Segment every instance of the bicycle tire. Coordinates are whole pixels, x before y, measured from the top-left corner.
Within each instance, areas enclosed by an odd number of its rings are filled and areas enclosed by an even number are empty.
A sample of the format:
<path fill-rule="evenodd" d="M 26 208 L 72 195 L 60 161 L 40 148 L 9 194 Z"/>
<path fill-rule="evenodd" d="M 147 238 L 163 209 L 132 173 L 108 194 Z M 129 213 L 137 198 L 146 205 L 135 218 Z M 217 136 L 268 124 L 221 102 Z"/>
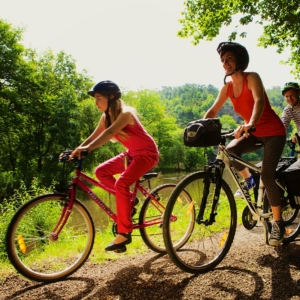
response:
<path fill-rule="evenodd" d="M 166 205 L 172 192 L 176 186 L 176 184 L 164 184 L 155 188 L 151 193 L 156 199 L 158 203 L 157 203 L 148 196 L 145 200 L 140 212 L 139 219 L 140 224 L 149 224 L 153 223 L 153 225 L 148 226 L 140 228 L 140 233 L 143 240 L 147 247 L 153 251 L 159 253 L 166 253 L 166 249 L 164 244 L 162 224 Z M 185 228 L 178 228 L 178 238 L 175 245 L 177 248 L 181 247 L 186 243 L 190 236 L 193 230 L 195 215 L 194 209 L 189 216 L 187 220 L 188 224 Z M 178 197 L 182 203 L 187 204 L 191 203 L 191 199 L 189 195 L 183 190 Z"/>
<path fill-rule="evenodd" d="M 282 218 L 284 223 L 285 229 L 285 234 L 283 239 L 283 243 L 289 243 L 295 240 L 295 239 L 300 233 L 300 215 L 299 210 L 298 208 L 294 209 L 290 206 L 289 202 L 287 201 L 286 202 L 282 210 Z M 263 205 L 264 213 L 271 212 L 271 209 L 266 193 L 265 193 L 263 201 Z M 266 221 L 268 226 L 269 234 L 271 230 L 271 219 L 267 220 Z M 287 200 L 288 198 L 288 196 L 283 196 Z"/>
<path fill-rule="evenodd" d="M 217 266 L 224 258 L 228 252 L 232 244 L 235 234 L 237 222 L 237 217 L 236 204 L 231 190 L 226 182 L 222 179 L 219 201 L 214 222 L 196 222 L 192 233 L 187 243 L 179 249 L 176 249 L 173 244 L 173 236 L 176 236 L 176 231 L 173 231 L 173 225 L 181 221 L 182 217 L 177 215 L 177 208 L 178 204 L 177 199 L 183 189 L 190 195 L 193 201 L 195 210 L 198 213 L 203 200 L 202 198 L 204 190 L 208 192 L 207 203 L 205 208 L 202 220 L 208 220 L 211 214 L 211 205 L 214 198 L 215 188 L 214 174 L 200 171 L 187 176 L 178 184 L 171 195 L 165 211 L 163 227 L 164 240 L 167 252 L 173 263 L 183 271 L 196 274 L 208 272 Z M 178 218 L 175 222 L 172 218 L 173 214 Z"/>
<path fill-rule="evenodd" d="M 6 236 L 6 246 L 8 257 L 12 264 L 19 273 L 32 280 L 40 282 L 54 282 L 67 277 L 80 268 L 88 258 L 93 246 L 95 235 L 94 223 L 88 210 L 80 201 L 75 200 L 70 216 L 59 235 L 57 240 L 53 241 L 51 233 L 59 219 L 61 215 L 61 211 L 68 201 L 68 197 L 64 194 L 54 193 L 50 194 L 41 195 L 32 199 L 19 208 L 9 224 Z"/>

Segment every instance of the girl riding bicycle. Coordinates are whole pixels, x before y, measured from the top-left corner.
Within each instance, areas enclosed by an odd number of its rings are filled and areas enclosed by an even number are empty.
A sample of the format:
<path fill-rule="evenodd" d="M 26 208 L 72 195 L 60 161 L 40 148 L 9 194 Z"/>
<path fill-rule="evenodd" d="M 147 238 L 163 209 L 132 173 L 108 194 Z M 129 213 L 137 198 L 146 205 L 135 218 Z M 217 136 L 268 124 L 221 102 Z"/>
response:
<path fill-rule="evenodd" d="M 154 167 L 159 162 L 159 154 L 157 146 L 154 140 L 146 131 L 141 124 L 137 116 L 134 108 L 126 105 L 121 98 L 121 91 L 116 83 L 107 80 L 98 83 L 92 87 L 88 94 L 95 98 L 96 104 L 99 110 L 103 113 L 95 130 L 83 143 L 72 152 L 71 158 L 75 156 L 81 158 L 81 152 L 85 150 L 89 152 L 103 145 L 111 140 L 117 140 L 128 149 L 128 150 L 101 164 L 95 170 L 95 176 L 102 182 L 116 191 L 117 222 L 118 234 L 112 243 L 110 243 L 104 250 L 111 251 L 118 250 L 131 243 L 131 233 L 133 229 L 131 215 L 130 190 L 130 186 L 140 178 L 144 174 Z M 125 168 L 124 161 L 125 159 L 131 163 Z M 112 175 L 120 174 L 118 180 Z"/>
<path fill-rule="evenodd" d="M 270 245 L 274 246 L 278 245 L 282 242 L 285 230 L 281 216 L 281 201 L 280 192 L 274 180 L 276 168 L 285 144 L 286 137 L 284 125 L 271 107 L 260 77 L 256 72 L 244 72 L 248 66 L 249 60 L 249 56 L 246 48 L 238 43 L 228 42 L 219 43 L 217 50 L 219 54 L 225 71 L 224 85 L 213 105 L 207 112 L 204 118 L 214 118 L 217 114 L 227 99 L 231 99 L 234 109 L 244 120 L 244 124 L 239 126 L 234 133 L 235 139 L 227 145 L 227 150 L 233 154 L 240 156 L 244 153 L 248 153 L 258 150 L 260 146 L 255 145 L 258 142 L 263 142 L 264 146 L 264 153 L 262 163 L 262 167 L 261 178 L 265 186 L 268 198 L 272 209 L 274 222 L 272 226 L 269 242 Z M 255 183 L 248 169 L 244 165 L 231 162 L 245 180 L 245 184 L 248 189 L 255 187 Z M 256 131 L 250 134 L 247 131 L 254 126 Z M 226 76 L 231 76 L 232 81 L 226 83 Z M 246 134 L 242 135 L 243 131 Z"/>

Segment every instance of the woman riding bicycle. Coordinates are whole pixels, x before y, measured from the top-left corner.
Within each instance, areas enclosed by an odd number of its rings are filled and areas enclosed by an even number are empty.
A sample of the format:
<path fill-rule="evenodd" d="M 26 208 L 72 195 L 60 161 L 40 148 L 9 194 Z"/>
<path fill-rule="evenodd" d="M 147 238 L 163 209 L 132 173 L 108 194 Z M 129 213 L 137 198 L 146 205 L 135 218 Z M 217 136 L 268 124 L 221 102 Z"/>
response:
<path fill-rule="evenodd" d="M 110 243 L 104 250 L 111 251 L 121 249 L 126 245 L 131 243 L 131 233 L 133 229 L 131 215 L 130 190 L 130 186 L 140 178 L 144 174 L 154 167 L 158 162 L 159 158 L 159 154 L 157 146 L 154 140 L 144 129 L 139 120 L 133 107 L 126 106 L 121 98 L 121 91 L 116 83 L 107 80 L 98 83 L 92 87 L 88 94 L 95 98 L 96 104 L 99 110 L 103 113 L 97 126 L 93 133 L 78 147 L 72 152 L 71 157 L 76 156 L 81 157 L 81 152 L 85 150 L 89 152 L 103 145 L 111 140 L 116 140 L 129 150 L 101 164 L 96 168 L 95 173 L 96 177 L 106 185 L 116 191 L 117 221 L 118 234 L 112 243 Z M 130 163 L 125 170 L 124 159 L 130 160 Z M 112 175 L 120 174 L 118 180 Z"/>
<path fill-rule="evenodd" d="M 234 132 L 235 139 L 228 144 L 227 149 L 230 153 L 240 156 L 244 153 L 254 152 L 261 147 L 255 144 L 262 141 L 264 145 L 264 153 L 262 163 L 262 167 L 261 178 L 264 184 L 272 210 L 274 220 L 269 240 L 269 244 L 273 246 L 279 245 L 282 242 L 285 230 L 281 216 L 281 200 L 280 191 L 274 180 L 277 165 L 283 150 L 286 139 L 285 129 L 280 119 L 276 114 L 271 107 L 262 82 L 260 76 L 254 72 L 244 72 L 248 66 L 249 60 L 249 56 L 246 48 L 238 43 L 228 42 L 219 43 L 217 50 L 225 71 L 224 84 L 219 94 L 211 108 L 205 114 L 204 118 L 215 118 L 217 114 L 228 98 L 231 99 L 234 109 L 244 120 L 244 124 L 239 126 Z M 245 180 L 245 186 L 250 189 L 254 187 L 255 183 L 248 169 L 244 165 L 231 162 Z M 254 126 L 256 131 L 250 134 L 247 131 Z M 226 83 L 226 77 L 231 76 L 232 81 Z"/>

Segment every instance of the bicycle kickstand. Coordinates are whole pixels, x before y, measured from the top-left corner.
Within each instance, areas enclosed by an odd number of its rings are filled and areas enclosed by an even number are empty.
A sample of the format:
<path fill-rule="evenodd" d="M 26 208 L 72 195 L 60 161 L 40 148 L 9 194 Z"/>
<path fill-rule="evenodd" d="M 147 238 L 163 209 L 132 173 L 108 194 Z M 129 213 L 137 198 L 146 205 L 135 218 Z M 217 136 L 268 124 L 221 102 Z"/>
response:
<path fill-rule="evenodd" d="M 264 228 L 264 232 L 265 240 L 266 244 L 269 245 L 269 234 L 271 230 L 270 225 L 271 225 L 269 221 L 267 220 L 269 219 L 263 218 L 262 223 Z"/>

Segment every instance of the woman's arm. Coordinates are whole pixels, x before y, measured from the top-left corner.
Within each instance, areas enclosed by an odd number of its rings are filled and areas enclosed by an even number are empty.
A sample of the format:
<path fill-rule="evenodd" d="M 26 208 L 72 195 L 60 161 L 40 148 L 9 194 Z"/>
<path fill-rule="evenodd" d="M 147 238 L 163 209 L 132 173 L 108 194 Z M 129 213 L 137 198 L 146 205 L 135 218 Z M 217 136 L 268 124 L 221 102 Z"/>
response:
<path fill-rule="evenodd" d="M 223 86 L 216 99 L 213 105 L 209 108 L 204 117 L 204 119 L 209 118 L 215 118 L 222 107 L 226 101 L 228 97 L 227 94 L 228 84 L 227 84 Z"/>
<path fill-rule="evenodd" d="M 254 105 L 251 117 L 248 125 L 250 126 L 247 128 L 253 127 L 256 125 L 262 115 L 265 103 L 265 97 L 263 84 L 260 77 L 257 73 L 250 73 L 248 76 L 248 86 L 252 93 L 254 101 Z"/>

